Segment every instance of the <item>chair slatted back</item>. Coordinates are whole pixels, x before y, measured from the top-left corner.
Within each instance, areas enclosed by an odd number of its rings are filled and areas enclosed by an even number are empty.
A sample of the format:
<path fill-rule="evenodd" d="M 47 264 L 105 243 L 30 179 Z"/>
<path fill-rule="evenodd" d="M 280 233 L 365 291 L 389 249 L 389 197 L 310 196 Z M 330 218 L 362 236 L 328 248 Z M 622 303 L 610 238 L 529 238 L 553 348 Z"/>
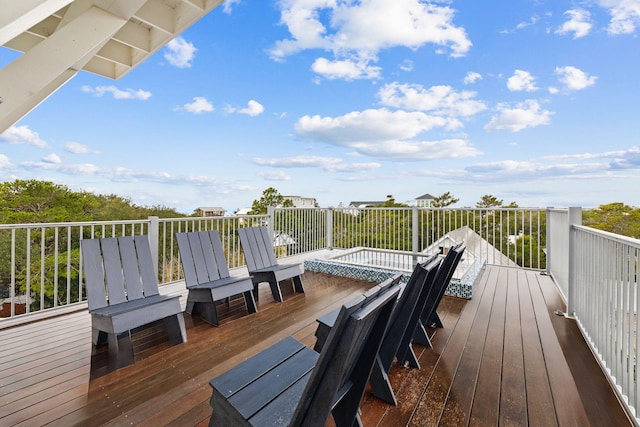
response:
<path fill-rule="evenodd" d="M 214 281 L 223 278 L 229 277 L 230 273 L 227 265 L 220 239 L 218 230 L 207 231 L 178 233 L 177 232 L 176 237 L 184 271 L 186 284 L 187 288 Z"/>
<path fill-rule="evenodd" d="M 158 294 L 157 278 L 154 271 L 150 248 L 147 236 L 124 236 L 116 238 L 88 239 L 82 240 L 81 247 L 88 303 L 90 311 L 104 307 L 142 298 Z"/>
<path fill-rule="evenodd" d="M 441 267 L 439 269 L 433 286 L 434 292 L 430 293 L 428 301 L 423 314 L 423 321 L 428 321 L 431 314 L 436 311 L 438 305 L 443 297 L 447 287 L 452 278 L 466 248 L 463 241 L 461 242 L 451 248 L 445 257 Z"/>
<path fill-rule="evenodd" d="M 391 317 L 388 333 L 385 336 L 380 352 L 380 356 L 385 372 L 389 372 L 394 358 L 403 338 L 409 329 L 412 332 L 419 319 L 420 313 L 416 313 L 416 307 L 421 300 L 425 301 L 433 283 L 433 279 L 440 263 L 438 256 L 437 254 L 430 257 L 425 261 L 416 265 L 410 277 L 405 286 Z"/>
<path fill-rule="evenodd" d="M 266 227 L 248 227 L 244 228 L 239 228 L 238 232 L 243 250 L 247 267 L 250 272 L 255 271 L 260 269 L 277 265 L 277 262 L 272 242 Z"/>
<path fill-rule="evenodd" d="M 315 425 L 326 420 L 333 409 L 334 418 L 356 419 L 358 408 L 381 344 L 400 290 L 399 280 L 391 278 L 342 307 L 324 346 L 296 409 L 291 425 Z"/>

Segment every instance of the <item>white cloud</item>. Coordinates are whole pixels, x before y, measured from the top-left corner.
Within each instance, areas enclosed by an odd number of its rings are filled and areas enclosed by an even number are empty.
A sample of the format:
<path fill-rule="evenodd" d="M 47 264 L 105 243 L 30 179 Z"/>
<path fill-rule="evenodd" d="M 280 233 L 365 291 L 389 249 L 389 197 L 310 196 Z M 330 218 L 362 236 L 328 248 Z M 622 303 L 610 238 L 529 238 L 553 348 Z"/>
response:
<path fill-rule="evenodd" d="M 37 132 L 33 131 L 26 125 L 21 126 L 12 126 L 0 134 L 0 140 L 12 144 L 22 144 L 31 145 L 40 148 L 45 148 L 49 145 L 41 138 Z"/>
<path fill-rule="evenodd" d="M 535 84 L 535 79 L 529 72 L 521 70 L 515 70 L 514 75 L 510 77 L 507 81 L 507 86 L 510 91 L 525 91 L 529 92 L 534 91 L 538 89 Z"/>
<path fill-rule="evenodd" d="M 353 112 L 339 117 L 305 116 L 298 120 L 295 126 L 296 135 L 303 140 L 314 140 L 352 149 L 359 154 L 387 159 L 424 160 L 442 158 L 475 156 L 480 153 L 466 141 L 457 139 L 438 141 L 420 141 L 412 139 L 422 133 L 437 127 L 448 127 L 451 121 L 441 117 L 430 116 L 422 112 L 390 111 L 386 109 Z"/>
<path fill-rule="evenodd" d="M 277 41 L 269 52 L 273 60 L 281 60 L 288 56 L 307 49 L 321 49 L 333 53 L 335 58 L 314 63 L 315 68 L 337 78 L 342 75 L 353 79 L 356 70 L 361 70 L 360 76 L 370 76 L 367 78 L 378 78 L 378 73 L 372 72 L 368 64 L 378 61 L 377 55 L 380 50 L 401 46 L 416 49 L 432 43 L 440 48 L 447 48 L 453 57 L 464 56 L 472 46 L 463 27 L 457 26 L 453 23 L 455 12 L 452 8 L 418 0 L 373 0 L 358 2 L 342 0 L 281 0 L 278 4 L 281 14 L 281 23 L 288 28 L 291 38 Z M 344 70 L 357 64 L 356 69 Z"/>
<path fill-rule="evenodd" d="M 377 94 L 383 105 L 412 110 L 426 111 L 430 111 L 437 115 L 460 116 L 470 116 L 486 109 L 486 105 L 480 101 L 473 99 L 476 95 L 476 92 L 466 91 L 457 92 L 449 86 L 436 86 L 426 89 L 422 86 L 417 84 L 401 84 L 397 82 L 393 82 L 382 86 Z"/>
<path fill-rule="evenodd" d="M 483 78 L 481 74 L 480 73 L 469 71 L 464 78 L 463 83 L 466 84 L 472 84 L 479 80 Z"/>
<path fill-rule="evenodd" d="M 142 90 L 127 89 L 123 90 L 116 87 L 112 85 L 108 86 L 98 86 L 94 88 L 84 85 L 81 90 L 86 93 L 92 93 L 96 96 L 101 97 L 108 93 L 112 95 L 114 99 L 120 100 L 121 99 L 126 99 L 147 100 L 152 96 L 151 92 Z"/>
<path fill-rule="evenodd" d="M 29 161 L 20 163 L 20 167 L 25 169 L 42 170 L 51 170 L 62 173 L 72 175 L 87 175 L 96 174 L 104 170 L 103 169 L 93 164 L 63 164 L 61 161 L 56 163 L 55 158 L 49 159 L 44 158 L 42 162 L 31 162 Z"/>
<path fill-rule="evenodd" d="M 241 0 L 224 0 L 223 5 L 223 12 L 227 14 L 231 14 L 232 10 L 235 5 L 240 4 Z"/>
<path fill-rule="evenodd" d="M 11 169 L 13 168 L 13 165 L 10 160 L 6 155 L 2 154 L 0 154 L 0 170 Z"/>
<path fill-rule="evenodd" d="M 609 11 L 611 18 L 607 31 L 611 34 L 615 35 L 622 34 L 633 34 L 640 23 L 640 0 L 598 0 L 598 4 Z"/>
<path fill-rule="evenodd" d="M 246 108 L 240 109 L 239 108 L 238 113 L 248 115 L 253 117 L 262 114 L 264 111 L 264 106 L 258 102 L 254 100 L 250 100 L 248 101 L 248 105 Z"/>
<path fill-rule="evenodd" d="M 235 113 L 248 115 L 253 117 L 262 114 L 265 110 L 263 105 L 258 102 L 254 100 L 250 100 L 247 104 L 247 107 L 243 108 L 238 108 L 230 105 L 226 105 L 224 109 L 225 113 L 231 114 Z"/>
<path fill-rule="evenodd" d="M 593 179 L 611 178 L 615 172 L 623 170 L 631 170 L 640 171 L 640 148 L 635 146 L 625 150 L 594 153 L 586 153 L 546 156 L 525 161 L 519 160 L 508 160 L 475 164 L 458 171 L 453 171 L 447 176 L 451 180 L 457 180 L 471 182 L 512 182 L 534 180 L 538 181 L 545 178 L 552 179 L 564 178 Z"/>
<path fill-rule="evenodd" d="M 258 165 L 263 166 L 287 168 L 319 168 L 326 171 L 333 172 L 356 172 L 373 170 L 382 167 L 379 163 L 375 162 L 367 163 L 345 163 L 343 159 L 333 157 L 311 156 L 293 156 L 295 157 L 277 158 L 253 158 L 252 162 Z"/>
<path fill-rule="evenodd" d="M 412 71 L 414 67 L 414 62 L 410 60 L 406 59 L 400 64 L 399 64 L 398 68 L 403 71 L 408 72 Z"/>
<path fill-rule="evenodd" d="M 563 67 L 556 67 L 555 72 L 559 77 L 559 81 L 569 90 L 581 90 L 586 88 L 595 84 L 597 77 L 588 75 L 589 74 L 573 66 L 565 66 Z"/>
<path fill-rule="evenodd" d="M 51 154 L 46 156 L 41 160 L 46 163 L 57 164 L 61 164 L 62 162 L 61 158 L 56 154 L 54 153 Z"/>
<path fill-rule="evenodd" d="M 386 109 L 372 109 L 361 111 L 355 111 L 339 117 L 304 116 L 298 120 L 295 126 L 296 132 L 301 138 L 328 142 L 338 145 L 350 146 L 357 141 L 384 141 L 397 138 L 402 139 L 412 138 L 421 133 L 437 127 L 443 127 L 447 125 L 447 120 L 441 117 L 430 116 L 421 112 L 390 111 Z"/>
<path fill-rule="evenodd" d="M 537 15 L 533 15 L 529 21 L 523 21 L 517 24 L 514 29 L 509 29 L 501 30 L 500 33 L 505 34 L 509 34 L 514 33 L 519 30 L 521 30 L 527 27 L 535 25 L 539 20 L 539 18 Z"/>
<path fill-rule="evenodd" d="M 193 44 L 180 37 L 177 37 L 170 41 L 166 46 L 164 57 L 170 64 L 180 68 L 190 68 L 196 52 L 197 50 Z"/>
<path fill-rule="evenodd" d="M 536 100 L 528 100 L 518 104 L 512 109 L 508 104 L 504 103 L 497 106 L 498 111 L 498 115 L 492 117 L 491 121 L 483 128 L 486 130 L 507 130 L 513 132 L 518 132 L 524 129 L 549 124 L 553 113 L 547 110 L 542 110 L 539 104 Z"/>
<path fill-rule="evenodd" d="M 184 110 L 190 113 L 197 114 L 214 111 L 213 105 L 204 97 L 194 97 L 192 103 L 185 104 L 181 107 L 176 108 L 175 110 Z"/>
<path fill-rule="evenodd" d="M 590 13 L 588 11 L 581 9 L 574 9 L 568 10 L 563 14 L 568 15 L 569 19 L 559 28 L 555 32 L 562 35 L 573 33 L 573 38 L 575 39 L 583 37 L 589 34 L 593 26 Z"/>
<path fill-rule="evenodd" d="M 83 144 L 75 142 L 68 142 L 65 146 L 64 148 L 65 150 L 74 154 L 100 154 L 100 151 L 90 149 L 89 147 Z"/>
<path fill-rule="evenodd" d="M 366 61 L 338 60 L 333 61 L 320 57 L 315 60 L 311 67 L 314 72 L 332 80 L 335 79 L 343 79 L 349 81 L 357 79 L 379 79 L 381 68 L 376 66 L 369 65 Z"/>
<path fill-rule="evenodd" d="M 291 180 L 291 176 L 287 174 L 282 171 L 272 171 L 268 172 L 262 172 L 257 175 L 268 181 L 287 181 Z"/>

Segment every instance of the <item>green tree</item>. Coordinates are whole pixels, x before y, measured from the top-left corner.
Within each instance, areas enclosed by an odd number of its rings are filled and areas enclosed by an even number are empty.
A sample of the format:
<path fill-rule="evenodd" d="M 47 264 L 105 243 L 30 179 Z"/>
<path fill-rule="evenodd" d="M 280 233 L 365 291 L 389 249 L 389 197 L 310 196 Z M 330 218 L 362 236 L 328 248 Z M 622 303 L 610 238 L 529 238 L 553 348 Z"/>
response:
<path fill-rule="evenodd" d="M 261 198 L 253 201 L 251 211 L 248 213 L 251 215 L 257 215 L 266 214 L 268 207 L 294 207 L 293 203 L 290 199 L 286 199 L 278 192 L 279 191 L 271 186 L 263 191 Z"/>
<path fill-rule="evenodd" d="M 457 198 L 453 197 L 453 196 L 450 192 L 446 192 L 442 194 L 442 195 L 434 197 L 433 201 L 432 202 L 432 207 L 437 208 L 443 208 L 454 204 L 458 202 L 460 200 Z"/>
<path fill-rule="evenodd" d="M 497 199 L 495 196 L 491 195 L 485 195 L 481 197 L 481 199 L 476 204 L 476 208 L 487 208 L 498 207 L 502 206 L 503 202 L 503 200 Z"/>
<path fill-rule="evenodd" d="M 0 223 L 26 223 L 76 221 L 85 220 L 89 217 L 99 202 L 96 196 L 86 192 L 74 192 L 65 186 L 46 181 L 32 180 L 17 180 L 0 184 Z"/>
<path fill-rule="evenodd" d="M 640 238 L 640 209 L 631 207 L 621 202 L 616 202 L 608 204 L 601 205 L 596 209 L 583 211 L 583 225 L 610 232 L 634 238 Z"/>
<path fill-rule="evenodd" d="M 393 197 L 389 197 L 384 203 L 378 206 L 379 207 L 385 208 L 392 207 L 406 207 L 409 205 L 401 203 L 397 203 Z"/>

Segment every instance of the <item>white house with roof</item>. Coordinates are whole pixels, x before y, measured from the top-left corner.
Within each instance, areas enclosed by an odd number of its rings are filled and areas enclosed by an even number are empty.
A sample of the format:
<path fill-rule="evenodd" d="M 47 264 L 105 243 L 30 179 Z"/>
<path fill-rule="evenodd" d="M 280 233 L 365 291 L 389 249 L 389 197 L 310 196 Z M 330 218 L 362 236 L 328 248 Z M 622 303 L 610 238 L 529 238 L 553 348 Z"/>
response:
<path fill-rule="evenodd" d="M 317 203 L 315 198 L 308 197 L 294 196 L 283 196 L 285 200 L 290 200 L 296 208 L 311 208 L 315 207 Z"/>
<path fill-rule="evenodd" d="M 414 199 L 415 206 L 419 207 L 420 208 L 431 208 L 435 197 L 429 194 L 430 193 L 426 193 Z"/>
<path fill-rule="evenodd" d="M 219 207 L 199 207 L 195 210 L 199 217 L 200 216 L 205 217 L 209 217 L 224 216 L 226 212 L 225 208 Z"/>

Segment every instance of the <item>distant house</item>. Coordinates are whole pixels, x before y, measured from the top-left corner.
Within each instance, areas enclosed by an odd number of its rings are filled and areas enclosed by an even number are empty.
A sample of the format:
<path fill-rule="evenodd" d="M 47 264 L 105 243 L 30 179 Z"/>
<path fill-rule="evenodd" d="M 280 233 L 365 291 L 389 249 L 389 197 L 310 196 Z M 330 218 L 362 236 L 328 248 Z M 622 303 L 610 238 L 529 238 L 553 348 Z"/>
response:
<path fill-rule="evenodd" d="M 385 203 L 385 201 L 351 201 L 348 206 L 348 209 L 361 209 L 369 207 L 376 207 L 381 205 Z"/>
<path fill-rule="evenodd" d="M 431 208 L 435 197 L 427 193 L 421 196 L 420 196 L 415 199 L 415 205 L 420 208 Z"/>
<path fill-rule="evenodd" d="M 296 196 L 283 196 L 285 200 L 290 200 L 296 208 L 312 208 L 316 206 L 316 200 L 315 198 Z"/>
<path fill-rule="evenodd" d="M 196 210 L 197 215 L 200 216 L 205 217 L 209 217 L 224 216 L 226 212 L 227 211 L 223 208 L 219 207 L 198 207 Z"/>
<path fill-rule="evenodd" d="M 354 215 L 358 215 L 360 209 L 375 207 L 381 206 L 385 204 L 388 199 L 393 199 L 393 195 L 388 195 L 387 200 L 381 201 L 351 201 L 347 207 L 342 212 L 350 213 Z"/>

